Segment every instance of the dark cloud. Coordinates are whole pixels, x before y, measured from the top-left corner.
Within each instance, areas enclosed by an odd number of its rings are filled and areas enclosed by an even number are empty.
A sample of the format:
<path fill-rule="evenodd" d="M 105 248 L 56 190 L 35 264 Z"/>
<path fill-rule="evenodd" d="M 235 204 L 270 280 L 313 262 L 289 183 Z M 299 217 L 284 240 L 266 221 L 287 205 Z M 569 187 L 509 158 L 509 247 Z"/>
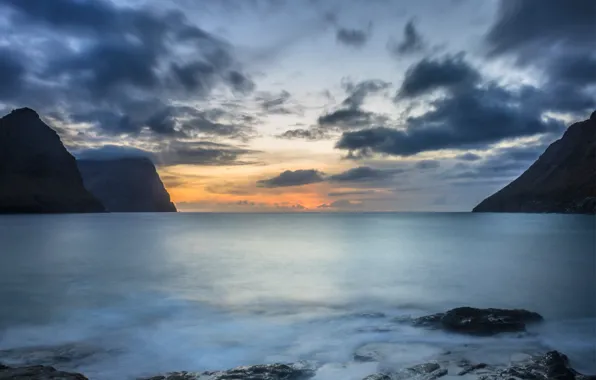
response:
<path fill-rule="evenodd" d="M 480 73 L 467 62 L 463 53 L 453 55 L 448 55 L 437 58 L 425 58 L 408 68 L 401 86 L 396 96 L 396 99 L 410 98 L 426 94 L 438 89 L 453 89 L 459 87 L 469 87 L 480 81 L 481 77 Z"/>
<path fill-rule="evenodd" d="M 317 120 L 319 125 L 324 126 L 334 126 L 347 129 L 371 125 L 377 121 L 377 114 L 359 109 L 340 109 L 321 116 Z M 380 119 L 384 121 L 386 119 Z"/>
<path fill-rule="evenodd" d="M 286 170 L 279 175 L 268 179 L 258 181 L 257 184 L 260 187 L 272 188 L 283 187 L 298 186 L 320 182 L 324 181 L 323 173 L 317 170 L 311 169 L 307 170 L 295 170 L 297 171 Z"/>
<path fill-rule="evenodd" d="M 568 112 L 580 116 L 596 107 L 596 56 L 594 52 L 594 23 L 596 19 L 596 2 L 589 0 L 581 0 L 559 1 L 555 0 L 535 1 L 511 0 L 500 2 L 498 16 L 488 32 L 485 39 L 488 55 L 492 58 L 503 56 L 513 57 L 517 65 L 541 71 L 545 80 L 542 87 L 544 108 L 556 112 Z"/>
<path fill-rule="evenodd" d="M 594 39 L 594 20 L 596 20 L 596 3 L 591 0 L 569 0 L 565 1 L 553 0 L 532 1 L 520 0 L 501 0 L 499 4 L 499 12 L 496 20 L 489 30 L 486 37 L 490 54 L 494 56 L 504 54 L 512 54 L 518 57 L 521 61 L 532 60 L 542 60 L 544 56 L 536 53 L 545 53 L 566 45 L 570 47 L 583 46 L 593 49 Z"/>
<path fill-rule="evenodd" d="M 349 96 L 342 102 L 342 105 L 350 109 L 356 109 L 363 105 L 365 99 L 369 96 L 380 92 L 390 87 L 392 83 L 376 79 L 365 80 L 358 83 L 354 83 L 348 80 L 344 81 L 343 86 Z"/>
<path fill-rule="evenodd" d="M 366 30 L 357 29 L 339 28 L 336 33 L 336 39 L 339 43 L 356 48 L 360 48 L 364 46 L 367 42 L 370 37 L 371 31 L 371 25 L 368 26 L 370 27 Z"/>
<path fill-rule="evenodd" d="M 187 106 L 169 106 L 155 100 L 146 102 L 141 101 L 128 104 L 127 113 L 119 113 L 112 111 L 92 110 L 86 113 L 72 114 L 72 121 L 79 122 L 86 122 L 94 124 L 105 132 L 116 135 L 122 134 L 137 135 L 145 129 L 149 130 L 159 137 L 184 138 L 223 137 L 233 139 L 247 140 L 255 133 L 250 122 L 232 120 L 227 122 L 221 121 L 231 117 L 226 111 L 219 109 L 212 109 L 202 110 Z"/>
<path fill-rule="evenodd" d="M 336 182 L 348 182 L 369 181 L 382 180 L 387 179 L 391 177 L 396 174 L 396 170 L 389 170 L 377 169 L 370 167 L 364 166 L 353 168 L 341 173 L 329 176 L 328 180 Z"/>
<path fill-rule="evenodd" d="M 276 136 L 277 138 L 288 139 L 303 139 L 312 141 L 316 141 L 328 138 L 329 136 L 326 130 L 316 127 L 307 129 L 303 128 L 294 129 L 286 131 L 283 133 Z"/>
<path fill-rule="evenodd" d="M 15 52 L 11 49 L 4 47 L 0 47 L 0 100 L 8 99 L 16 93 L 22 91 L 22 86 L 23 78 L 26 72 L 26 70 L 22 58 Z"/>
<path fill-rule="evenodd" d="M 477 161 L 481 159 L 482 157 L 476 154 L 469 152 L 467 152 L 460 155 L 456 156 L 456 159 L 464 161 Z"/>
<path fill-rule="evenodd" d="M 334 127 L 341 129 L 349 129 L 386 123 L 387 117 L 363 110 L 361 108 L 366 98 L 372 95 L 377 94 L 387 89 L 392 84 L 381 80 L 367 80 L 357 83 L 346 80 L 341 84 L 348 95 L 342 102 L 341 108 L 323 115 L 318 118 L 318 122 L 319 126 Z"/>
<path fill-rule="evenodd" d="M 106 159 L 128 157 L 146 157 L 150 159 L 157 165 L 169 166 L 170 165 L 183 165 L 188 164 L 210 166 L 227 166 L 253 164 L 256 162 L 239 160 L 241 157 L 256 153 L 256 151 L 242 148 L 227 144 L 221 144 L 205 141 L 170 141 L 157 147 L 153 150 L 148 150 L 131 147 L 109 145 L 98 148 L 92 148 L 80 149 L 73 151 L 74 156 L 81 159 Z"/>
<path fill-rule="evenodd" d="M 503 87 L 494 82 L 483 82 L 480 73 L 465 61 L 463 54 L 433 59 L 425 58 L 407 70 L 404 82 L 398 93 L 398 99 L 413 97 L 441 88 L 445 90 L 444 94 L 429 103 L 430 110 L 418 116 L 411 116 L 406 119 L 405 128 L 399 129 L 390 128 L 386 125 L 355 131 L 345 131 L 337 143 L 336 148 L 348 151 L 348 158 L 358 158 L 376 153 L 389 155 L 408 156 L 427 151 L 480 148 L 505 140 L 546 134 L 559 133 L 564 127 L 560 121 L 545 116 L 545 112 L 554 108 L 548 103 L 552 96 L 541 89 L 526 84 L 513 88 Z"/>
<path fill-rule="evenodd" d="M 530 166 L 544 151 L 548 145 L 545 139 L 529 144 L 500 148 L 492 151 L 485 156 L 485 158 L 480 158 L 458 166 L 444 174 L 445 179 L 449 179 L 475 181 L 498 180 L 502 181 L 512 179 L 518 176 Z"/>
<path fill-rule="evenodd" d="M 354 190 L 352 191 L 343 191 L 331 192 L 327 194 L 330 197 L 348 196 L 361 195 L 368 195 L 377 194 L 378 192 L 374 190 Z"/>
<path fill-rule="evenodd" d="M 435 169 L 439 167 L 440 167 L 440 162 L 437 160 L 421 160 L 423 161 L 418 161 L 415 165 L 416 168 L 424 170 L 429 169 Z"/>
<path fill-rule="evenodd" d="M 563 123 L 550 119 L 543 120 L 541 110 L 531 106 L 523 107 L 524 99 L 521 92 L 508 90 L 489 84 L 484 87 L 470 88 L 465 92 L 439 99 L 432 103 L 434 109 L 420 116 L 407 118 L 407 129 L 403 130 L 380 127 L 351 132 L 345 132 L 337 143 L 336 148 L 349 151 L 353 156 L 364 156 L 376 153 L 403 156 L 413 155 L 421 152 L 448 149 L 461 149 L 486 146 L 507 139 L 562 131 Z"/>
<path fill-rule="evenodd" d="M 237 147 L 232 145 L 215 143 L 202 141 L 187 142 L 181 141 L 173 141 L 161 149 L 156 155 L 160 163 L 164 165 L 171 165 L 186 164 L 212 166 L 225 166 L 238 165 L 257 164 L 253 161 L 240 160 L 241 157 L 252 154 L 257 153 L 256 151 Z"/>
<path fill-rule="evenodd" d="M 388 50 L 394 55 L 399 56 L 411 54 L 423 51 L 426 46 L 424 40 L 416 28 L 413 20 L 409 20 L 406 24 L 404 28 L 404 33 L 403 40 L 399 42 L 394 40 L 390 40 L 387 45 Z"/>
<path fill-rule="evenodd" d="M 255 98 L 261 109 L 267 114 L 279 114 L 284 115 L 295 114 L 299 115 L 303 113 L 303 107 L 295 102 L 288 91 L 282 90 L 279 94 L 275 94 L 267 92 L 260 92 Z"/>
<path fill-rule="evenodd" d="M 63 119 L 90 123 L 111 134 L 133 134 L 145 129 L 163 138 L 176 138 L 185 133 L 172 111 L 172 104 L 205 98 L 217 86 L 223 85 L 238 93 L 253 91 L 254 83 L 243 71 L 229 44 L 189 22 L 183 13 L 176 11 L 157 11 L 150 8 L 119 6 L 114 2 L 103 0 L 88 1 L 68 0 L 45 1 L 41 0 L 0 0 L 0 11 L 7 15 L 8 29 L 24 43 L 11 43 L 17 54 L 0 54 L 1 73 L 18 70 L 12 82 L 2 80 L 4 88 L 15 87 L 17 82 L 21 91 L 10 92 L 1 99 L 10 105 L 29 104 L 42 113 L 63 112 Z M 236 128 L 229 123 L 210 124 L 204 120 L 199 120 L 200 129 L 219 135 L 238 136 Z M 5 63 L 11 57 L 10 66 Z"/>

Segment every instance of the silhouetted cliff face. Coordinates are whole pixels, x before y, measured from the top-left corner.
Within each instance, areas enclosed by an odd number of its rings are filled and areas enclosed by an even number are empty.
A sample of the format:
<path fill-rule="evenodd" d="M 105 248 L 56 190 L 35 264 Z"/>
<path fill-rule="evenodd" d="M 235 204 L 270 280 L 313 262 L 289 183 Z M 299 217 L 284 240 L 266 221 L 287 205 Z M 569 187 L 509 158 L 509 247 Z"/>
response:
<path fill-rule="evenodd" d="M 65 148 L 56 132 L 43 122 L 35 111 L 28 108 L 15 110 L 0 119 L 0 213 L 59 213 L 104 212 L 104 206 L 85 189 L 74 158 Z"/>
<path fill-rule="evenodd" d="M 132 158 L 126 158 L 103 160 L 79 160 L 78 163 L 86 188 L 100 200 L 110 212 L 176 212 L 176 207 L 170 200 L 170 196 L 163 184 L 152 162 L 146 158 Z"/>
<path fill-rule="evenodd" d="M 486 199 L 474 208 L 474 212 L 528 212 L 577 213 L 592 214 L 596 213 L 596 110 L 588 120 L 576 123 L 570 126 L 561 139 L 551 144 L 535 163 L 518 178 L 501 190 Z"/>

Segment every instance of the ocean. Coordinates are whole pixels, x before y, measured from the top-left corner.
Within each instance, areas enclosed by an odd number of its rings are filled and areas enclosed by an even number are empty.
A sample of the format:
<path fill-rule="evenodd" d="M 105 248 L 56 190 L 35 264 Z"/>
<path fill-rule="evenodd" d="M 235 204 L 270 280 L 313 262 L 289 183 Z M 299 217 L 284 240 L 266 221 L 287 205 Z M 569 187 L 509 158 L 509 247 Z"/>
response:
<path fill-rule="evenodd" d="M 556 348 L 569 356 L 575 369 L 596 374 L 596 220 L 593 216 L 559 215 L 447 213 L 279 214 L 104 214 L 0 216 L 0 362 L 10 365 L 51 364 L 60 369 L 81 372 L 93 380 L 133 379 L 173 371 L 199 371 L 225 369 L 241 365 L 281 362 L 311 361 L 321 364 L 315 380 L 359 380 L 382 365 L 404 366 L 425 362 L 447 351 L 487 363 L 508 361 L 512 355 Z M 411 327 L 409 317 L 444 311 L 457 306 L 523 308 L 541 313 L 546 321 L 530 328 L 528 334 L 508 334 L 491 337 L 472 337 Z M 365 345 L 385 346 L 382 363 L 354 361 L 354 354 Z"/>

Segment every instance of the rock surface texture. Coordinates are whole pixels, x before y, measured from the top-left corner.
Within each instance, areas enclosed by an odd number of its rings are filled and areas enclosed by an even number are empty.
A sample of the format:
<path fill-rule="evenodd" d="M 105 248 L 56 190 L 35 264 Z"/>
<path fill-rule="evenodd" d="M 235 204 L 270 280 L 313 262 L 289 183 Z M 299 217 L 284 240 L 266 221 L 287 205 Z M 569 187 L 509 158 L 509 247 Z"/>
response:
<path fill-rule="evenodd" d="M 176 212 L 176 206 L 170 201 L 170 196 L 163 184 L 152 162 L 146 158 L 135 157 L 106 160 L 79 160 L 78 165 L 86 188 L 101 201 L 109 212 Z"/>
<path fill-rule="evenodd" d="M 6 366 L 0 365 L 0 380 L 89 380 L 84 376 L 77 373 L 71 373 L 59 371 L 52 367 L 48 366 L 36 366 L 12 368 Z"/>
<path fill-rule="evenodd" d="M 90 193 L 85 188 L 74 157 L 66 150 L 56 132 L 43 122 L 35 111 L 27 108 L 15 110 L 0 119 L 0 213 L 68 213 L 101 212 L 105 211 L 103 205 Z"/>
<path fill-rule="evenodd" d="M 537 313 L 521 309 L 497 309 L 493 308 L 483 309 L 468 307 L 460 307 L 445 312 L 417 318 L 413 322 L 415 326 L 438 328 L 453 332 L 475 335 L 492 335 L 505 332 L 523 332 L 526 328 L 526 324 L 531 323 L 539 322 L 544 319 Z"/>
<path fill-rule="evenodd" d="M 534 164 L 519 177 L 501 190 L 487 198 L 474 208 L 473 212 L 513 212 L 536 213 L 567 213 L 596 214 L 596 110 L 588 120 L 576 123 L 570 126 L 561 138 L 550 145 Z"/>

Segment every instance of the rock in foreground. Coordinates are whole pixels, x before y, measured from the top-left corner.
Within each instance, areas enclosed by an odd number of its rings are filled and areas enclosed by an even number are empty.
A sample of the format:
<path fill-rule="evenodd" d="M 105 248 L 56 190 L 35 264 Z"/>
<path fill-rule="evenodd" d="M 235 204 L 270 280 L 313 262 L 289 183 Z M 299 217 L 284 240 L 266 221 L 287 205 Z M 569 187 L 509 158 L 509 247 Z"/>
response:
<path fill-rule="evenodd" d="M 514 212 L 537 213 L 571 213 L 596 214 L 596 110 L 588 120 L 576 123 L 570 126 L 561 139 L 552 143 L 533 165 L 514 181 L 476 206 L 473 212 Z"/>
<path fill-rule="evenodd" d="M 65 148 L 56 132 L 43 122 L 35 111 L 27 108 L 15 110 L 0 119 L 0 213 L 66 213 L 105 212 L 103 205 L 85 189 L 75 159 Z"/>
<path fill-rule="evenodd" d="M 298 365 L 274 364 L 268 365 L 259 365 L 240 367 L 225 371 L 196 373 L 186 372 L 181 372 L 171 373 L 161 376 L 152 377 L 144 380 L 307 380 L 314 376 L 314 370 Z"/>
<path fill-rule="evenodd" d="M 11 368 L 6 366 L 0 365 L 0 380 L 89 380 L 84 376 L 77 373 L 70 373 L 59 371 L 52 367 L 48 366 L 36 366 L 15 368 Z"/>
<path fill-rule="evenodd" d="M 529 323 L 539 322 L 543 320 L 542 316 L 537 313 L 521 309 L 481 309 L 469 307 L 460 307 L 445 312 L 417 318 L 413 321 L 415 326 L 419 326 L 443 329 L 447 331 L 475 335 L 492 335 L 505 332 L 522 332 L 526 330 L 526 324 Z"/>
<path fill-rule="evenodd" d="M 176 212 L 176 206 L 170 201 L 170 196 L 163 184 L 154 165 L 149 159 L 140 157 L 129 157 L 125 158 L 104 160 L 78 160 L 78 167 L 81 172 L 85 186 L 91 193 L 101 201 L 109 212 Z"/>
<path fill-rule="evenodd" d="M 492 374 L 481 376 L 478 379 L 485 380 L 516 380 L 535 379 L 544 380 L 548 379 L 561 380 L 595 380 L 596 376 L 586 376 L 581 374 L 574 370 L 569 366 L 569 362 L 567 356 L 557 351 L 551 351 L 542 356 L 535 357 L 526 362 L 516 364 L 505 369 L 499 370 Z"/>

